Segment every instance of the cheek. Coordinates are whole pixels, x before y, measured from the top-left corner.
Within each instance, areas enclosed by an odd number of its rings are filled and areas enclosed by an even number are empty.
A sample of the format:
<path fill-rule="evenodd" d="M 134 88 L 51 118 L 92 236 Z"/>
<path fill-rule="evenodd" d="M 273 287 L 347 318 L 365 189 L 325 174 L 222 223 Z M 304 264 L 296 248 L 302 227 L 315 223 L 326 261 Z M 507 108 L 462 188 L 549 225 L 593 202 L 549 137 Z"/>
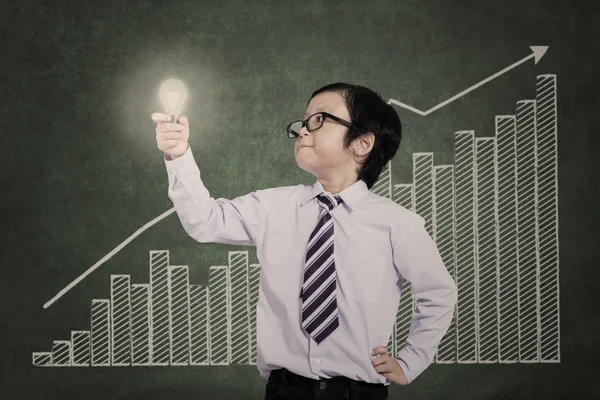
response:
<path fill-rule="evenodd" d="M 314 143 L 314 147 L 315 153 L 321 155 L 325 156 L 338 158 L 343 156 L 343 142 L 339 140 L 336 137 L 332 136 Z"/>

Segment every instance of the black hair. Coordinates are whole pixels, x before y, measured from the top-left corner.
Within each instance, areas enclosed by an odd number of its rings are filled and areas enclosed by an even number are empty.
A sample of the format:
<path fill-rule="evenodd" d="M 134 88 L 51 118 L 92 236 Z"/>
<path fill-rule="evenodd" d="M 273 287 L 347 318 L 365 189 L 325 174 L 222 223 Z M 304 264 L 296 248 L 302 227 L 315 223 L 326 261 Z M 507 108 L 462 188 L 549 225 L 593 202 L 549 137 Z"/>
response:
<path fill-rule="evenodd" d="M 366 87 L 342 82 L 337 82 L 325 86 L 313 92 L 310 99 L 323 92 L 335 92 L 340 94 L 345 100 L 352 125 L 347 130 L 344 141 L 344 147 L 348 150 L 353 140 L 368 132 L 372 132 L 374 136 L 373 148 L 363 162 L 358 172 L 358 180 L 363 180 L 369 189 L 371 189 L 388 163 L 395 155 L 399 147 L 402 135 L 402 128 L 400 119 L 394 108 L 383 100 L 380 94 Z"/>

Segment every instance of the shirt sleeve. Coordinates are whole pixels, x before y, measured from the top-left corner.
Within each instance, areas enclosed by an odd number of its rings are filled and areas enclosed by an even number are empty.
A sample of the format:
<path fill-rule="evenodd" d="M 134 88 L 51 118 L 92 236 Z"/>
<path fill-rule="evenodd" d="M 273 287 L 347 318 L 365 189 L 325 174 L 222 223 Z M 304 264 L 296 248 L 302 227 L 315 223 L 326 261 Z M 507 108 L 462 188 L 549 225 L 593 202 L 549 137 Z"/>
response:
<path fill-rule="evenodd" d="M 422 217 L 418 217 L 402 238 L 393 238 L 393 254 L 395 266 L 402 277 L 411 283 L 411 292 L 417 301 L 416 308 L 413 312 L 408 336 L 403 347 L 395 357 L 410 383 L 430 365 L 441 341 L 447 331 L 452 320 L 457 299 L 457 287 L 452 277 L 448 272 L 443 262 L 435 243 L 427 231 Z M 408 292 L 402 296 L 411 296 Z M 399 285 L 404 281 L 399 279 Z"/>
<path fill-rule="evenodd" d="M 262 206 L 261 199 L 262 191 L 255 191 L 231 200 L 223 198 L 213 198 L 202 182 L 200 171 L 195 161 L 190 146 L 181 157 L 171 159 L 166 153 L 163 157 L 168 177 L 168 196 L 171 200 L 181 223 L 186 232 L 195 240 L 202 243 L 210 242 L 237 245 L 256 246 Z"/>

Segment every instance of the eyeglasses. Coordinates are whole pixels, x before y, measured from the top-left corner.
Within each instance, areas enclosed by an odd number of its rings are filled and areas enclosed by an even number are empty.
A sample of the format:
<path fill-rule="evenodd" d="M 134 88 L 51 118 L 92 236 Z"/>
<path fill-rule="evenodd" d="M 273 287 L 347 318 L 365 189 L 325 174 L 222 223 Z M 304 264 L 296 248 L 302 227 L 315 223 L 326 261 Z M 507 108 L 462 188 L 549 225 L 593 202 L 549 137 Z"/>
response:
<path fill-rule="evenodd" d="M 308 117 L 305 121 L 300 120 L 291 122 L 286 129 L 288 134 L 288 138 L 295 138 L 299 136 L 301 130 L 305 125 L 309 132 L 319 129 L 323 124 L 327 118 L 338 122 L 349 128 L 353 125 L 350 122 L 346 121 L 326 112 L 318 112 Z"/>

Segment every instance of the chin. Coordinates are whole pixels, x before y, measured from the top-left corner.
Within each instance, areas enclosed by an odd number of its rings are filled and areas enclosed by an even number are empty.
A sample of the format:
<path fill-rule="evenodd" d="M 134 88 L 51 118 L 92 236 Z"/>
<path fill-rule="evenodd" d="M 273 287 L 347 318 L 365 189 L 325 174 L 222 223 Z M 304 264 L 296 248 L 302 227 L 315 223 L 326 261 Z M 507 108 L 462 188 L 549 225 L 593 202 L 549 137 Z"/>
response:
<path fill-rule="evenodd" d="M 304 160 L 299 160 L 297 156 L 296 158 L 296 162 L 298 166 L 298 167 L 307 172 L 312 174 L 313 172 L 313 168 L 308 164 L 304 162 L 302 161 Z"/>

